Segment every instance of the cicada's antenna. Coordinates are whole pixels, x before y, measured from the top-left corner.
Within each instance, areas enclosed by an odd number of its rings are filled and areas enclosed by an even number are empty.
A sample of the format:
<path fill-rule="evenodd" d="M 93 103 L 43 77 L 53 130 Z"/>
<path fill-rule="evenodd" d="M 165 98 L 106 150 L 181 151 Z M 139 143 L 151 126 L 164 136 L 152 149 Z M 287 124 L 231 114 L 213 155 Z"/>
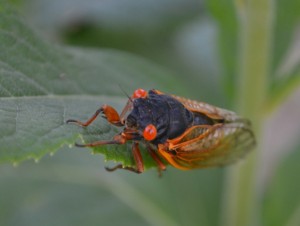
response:
<path fill-rule="evenodd" d="M 129 101 L 133 103 L 133 100 L 132 99 L 127 93 L 121 86 L 119 83 L 118 85 L 121 90 L 127 97 Z"/>
<path fill-rule="evenodd" d="M 128 97 L 128 100 L 120 115 L 121 120 L 123 123 L 124 125 L 125 123 L 125 117 L 128 111 L 133 108 L 133 100 L 126 92 L 121 86 L 122 85 L 118 84 L 123 93 Z"/>

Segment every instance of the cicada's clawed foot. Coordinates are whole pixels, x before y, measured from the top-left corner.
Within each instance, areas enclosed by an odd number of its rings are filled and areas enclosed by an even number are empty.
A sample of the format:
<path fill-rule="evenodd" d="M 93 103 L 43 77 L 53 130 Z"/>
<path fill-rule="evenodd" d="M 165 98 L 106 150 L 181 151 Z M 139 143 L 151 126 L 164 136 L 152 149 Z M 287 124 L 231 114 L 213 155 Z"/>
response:
<path fill-rule="evenodd" d="M 118 169 L 122 169 L 130 171 L 138 174 L 142 173 L 142 171 L 140 171 L 137 169 L 133 167 L 124 166 L 121 164 L 119 164 L 114 167 L 105 167 L 105 168 L 108 172 L 112 172 Z"/>

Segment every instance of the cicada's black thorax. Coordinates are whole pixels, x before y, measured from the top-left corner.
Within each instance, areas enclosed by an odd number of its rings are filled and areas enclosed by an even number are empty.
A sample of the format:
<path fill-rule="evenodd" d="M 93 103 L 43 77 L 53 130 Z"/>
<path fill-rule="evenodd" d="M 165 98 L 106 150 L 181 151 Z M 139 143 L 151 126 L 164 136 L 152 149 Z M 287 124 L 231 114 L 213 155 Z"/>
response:
<path fill-rule="evenodd" d="M 155 139 L 151 142 L 154 144 L 162 143 L 169 139 L 175 138 L 181 134 L 189 127 L 193 124 L 193 114 L 188 110 L 177 100 L 170 96 L 166 95 L 157 94 L 150 90 L 148 94 L 147 98 L 139 98 L 134 100 L 133 105 L 133 109 L 128 116 L 126 120 L 126 126 L 130 128 L 137 128 L 142 138 L 143 131 L 147 125 L 152 124 L 156 127 L 157 131 L 157 135 Z"/>

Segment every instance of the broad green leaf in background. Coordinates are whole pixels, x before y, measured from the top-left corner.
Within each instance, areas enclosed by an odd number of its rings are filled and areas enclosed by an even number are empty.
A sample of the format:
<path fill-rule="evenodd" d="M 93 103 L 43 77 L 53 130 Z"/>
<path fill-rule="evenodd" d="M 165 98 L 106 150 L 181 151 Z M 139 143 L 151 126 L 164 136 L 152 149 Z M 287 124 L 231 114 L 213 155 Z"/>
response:
<path fill-rule="evenodd" d="M 56 46 L 46 43 L 37 36 L 23 23 L 22 18 L 7 8 L 3 8 L 0 17 L 0 73 L 1 84 L 0 89 L 1 96 L 0 101 L 0 120 L 2 124 L 0 135 L 0 162 L 16 162 L 30 158 L 38 159 L 45 154 L 53 152 L 64 144 L 74 143 L 79 134 L 84 134 L 84 140 L 91 140 L 94 132 L 69 125 L 65 125 L 65 121 L 69 118 L 76 118 L 84 120 L 91 116 L 101 104 L 108 103 L 120 110 L 126 102 L 126 98 L 119 86 L 128 92 L 132 92 L 137 87 L 162 89 L 167 92 L 178 90 L 178 95 L 185 88 L 181 87 L 176 88 L 176 79 L 166 72 L 143 60 L 128 54 L 107 50 L 97 51 L 86 49 L 73 49 Z M 107 152 L 107 158 L 120 160 L 127 164 L 132 164 L 130 150 L 127 146 L 111 148 Z M 97 139 L 112 137 L 117 131 L 103 120 L 98 124 Z"/>

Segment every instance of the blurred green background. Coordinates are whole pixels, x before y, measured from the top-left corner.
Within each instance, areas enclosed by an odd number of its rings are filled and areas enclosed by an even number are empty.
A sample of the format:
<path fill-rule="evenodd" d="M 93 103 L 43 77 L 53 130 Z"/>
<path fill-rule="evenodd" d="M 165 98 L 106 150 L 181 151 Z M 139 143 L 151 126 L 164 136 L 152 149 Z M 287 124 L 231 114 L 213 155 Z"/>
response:
<path fill-rule="evenodd" d="M 208 225 L 247 225 L 281 225 L 293 226 L 300 225 L 300 183 L 298 178 L 300 155 L 300 100 L 300 2 L 296 0 L 285 1 L 201 0 L 141 0 L 137 1 L 131 0 L 35 0 L 19 1 L 0 2 L 0 119 L 1 123 L 0 136 L 0 202 L 0 225 Z M 116 164 L 98 154 L 92 155 L 88 149 L 70 148 L 62 142 L 50 143 L 59 136 L 67 144 L 73 144 L 82 130 L 61 130 L 55 132 L 38 146 L 28 146 L 24 150 L 22 145 L 11 147 L 20 143 L 27 143 L 22 138 L 32 134 L 31 140 L 39 140 L 38 133 L 31 134 L 31 128 L 39 127 L 34 114 L 23 119 L 28 130 L 13 141 L 7 138 L 12 135 L 5 130 L 12 125 L 17 128 L 19 124 L 7 120 L 9 111 L 5 107 L 5 101 L 19 101 L 27 107 L 27 102 L 19 98 L 25 96 L 37 96 L 44 91 L 30 87 L 33 83 L 42 84 L 55 95 L 66 96 L 70 94 L 95 96 L 86 105 L 73 103 L 65 117 L 89 117 L 101 103 L 115 103 L 120 110 L 126 99 L 119 85 L 129 93 L 136 88 L 158 88 L 165 92 L 184 96 L 236 111 L 252 119 L 258 142 L 258 149 L 249 170 L 240 176 L 250 181 L 250 191 L 243 191 L 239 180 L 235 181 L 232 171 L 238 171 L 237 166 L 183 172 L 169 167 L 160 179 L 155 169 L 151 169 L 140 175 L 122 171 L 109 173 L 104 170 L 104 166 Z M 250 111 L 239 103 L 243 100 L 242 85 L 254 96 L 261 86 L 264 94 L 260 108 L 255 108 L 255 97 L 249 105 Z M 14 72 L 20 71 L 24 74 L 45 73 L 47 77 L 40 74 L 32 79 L 25 91 L 18 91 L 24 87 L 16 75 L 7 73 L 9 65 L 13 65 Z M 244 84 L 241 78 L 249 72 L 254 79 L 259 63 L 266 69 L 264 75 L 258 75 L 258 82 L 264 76 L 263 85 Z M 228 198 L 246 196 L 248 201 L 239 200 L 249 214 L 237 211 L 238 216 L 231 216 L 232 204 Z M 247 48 L 258 52 L 251 70 L 244 71 L 252 57 L 247 58 Z M 59 82 L 52 78 L 45 61 L 50 62 L 49 70 L 67 71 L 61 74 Z M 47 113 L 42 107 L 46 106 L 52 111 L 51 104 L 43 100 L 39 104 L 43 115 Z M 266 56 L 260 54 L 260 40 L 266 40 L 262 49 L 266 51 Z M 12 149 L 26 157 L 19 158 L 9 154 Z M 255 30 L 257 24 L 266 24 L 265 31 Z M 251 30 L 257 35 L 254 44 L 246 36 L 252 37 Z M 103 129 L 98 127 L 92 136 L 97 136 Z M 38 51 L 37 57 L 33 59 L 31 51 Z M 254 206 L 248 203 L 250 199 L 256 200 Z M 29 157 L 36 159 L 17 163 Z M 6 76 L 15 76 L 11 83 Z M 106 127 L 110 134 L 116 133 Z M 118 156 L 108 158 L 120 160 Z M 28 64 L 26 58 L 32 59 Z"/>

